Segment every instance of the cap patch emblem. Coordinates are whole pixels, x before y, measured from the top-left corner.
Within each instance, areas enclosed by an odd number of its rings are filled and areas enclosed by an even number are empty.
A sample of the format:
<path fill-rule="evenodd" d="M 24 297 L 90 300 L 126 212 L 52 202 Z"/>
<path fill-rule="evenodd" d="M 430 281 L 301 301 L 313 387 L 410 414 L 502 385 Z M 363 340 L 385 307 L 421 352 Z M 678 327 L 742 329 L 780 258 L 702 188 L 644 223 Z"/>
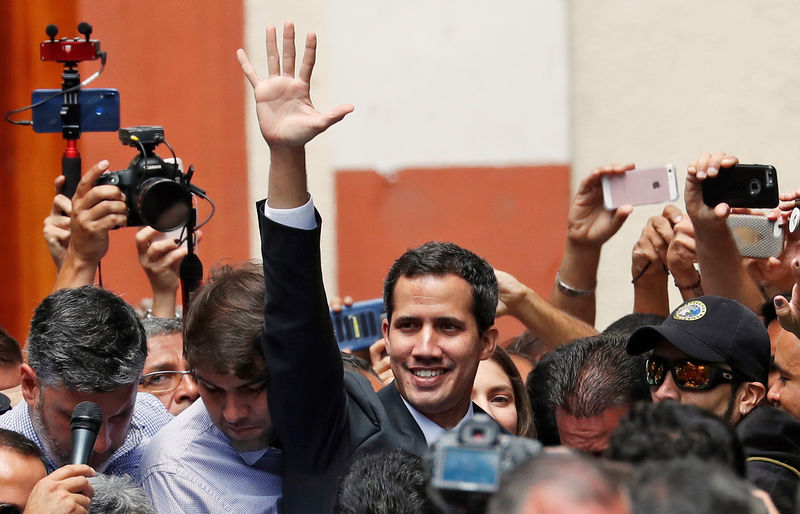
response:
<path fill-rule="evenodd" d="M 686 321 L 693 321 L 701 318 L 707 313 L 707 309 L 704 303 L 698 300 L 693 300 L 678 308 L 673 315 L 674 319 Z"/>

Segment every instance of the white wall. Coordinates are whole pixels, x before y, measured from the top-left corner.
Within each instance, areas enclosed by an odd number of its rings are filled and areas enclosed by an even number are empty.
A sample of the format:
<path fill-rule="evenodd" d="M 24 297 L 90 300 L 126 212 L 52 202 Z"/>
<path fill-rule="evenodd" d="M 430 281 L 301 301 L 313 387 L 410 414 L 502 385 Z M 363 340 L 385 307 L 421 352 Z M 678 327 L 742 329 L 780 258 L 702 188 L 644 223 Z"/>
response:
<path fill-rule="evenodd" d="M 633 160 L 639 165 L 658 165 L 671 162 L 678 166 L 682 193 L 686 165 L 705 151 L 723 150 L 738 155 L 743 162 L 774 164 L 778 170 L 780 189 L 785 190 L 800 187 L 800 170 L 796 164 L 800 137 L 800 41 L 796 20 L 800 19 L 800 3 L 785 0 L 747 0 L 742 2 L 670 0 L 611 0 L 602 2 L 576 1 L 570 3 L 571 90 L 573 187 L 597 164 Z M 630 253 L 648 216 L 661 212 L 659 207 L 639 208 L 604 250 L 599 274 L 597 326 L 602 328 L 632 307 Z M 679 302 L 677 293 L 673 298 L 673 307 Z"/>
<path fill-rule="evenodd" d="M 312 99 L 321 111 L 340 103 L 354 103 L 356 111 L 308 146 L 308 164 L 312 194 L 324 217 L 323 252 L 328 293 L 335 293 L 335 215 L 333 174 L 336 169 L 368 168 L 388 172 L 409 166 L 569 163 L 567 17 L 566 4 L 560 0 L 452 3 L 415 0 L 400 2 L 353 0 L 306 1 L 288 0 L 266 2 L 246 1 L 246 49 L 262 73 L 265 68 L 264 36 L 266 24 L 280 25 L 288 18 L 295 22 L 299 38 L 311 29 L 319 35 L 317 62 L 312 87 Z M 247 123 L 252 198 L 263 197 L 266 189 L 266 149 L 252 112 Z M 253 233 L 252 255 L 258 255 L 257 232 Z"/>

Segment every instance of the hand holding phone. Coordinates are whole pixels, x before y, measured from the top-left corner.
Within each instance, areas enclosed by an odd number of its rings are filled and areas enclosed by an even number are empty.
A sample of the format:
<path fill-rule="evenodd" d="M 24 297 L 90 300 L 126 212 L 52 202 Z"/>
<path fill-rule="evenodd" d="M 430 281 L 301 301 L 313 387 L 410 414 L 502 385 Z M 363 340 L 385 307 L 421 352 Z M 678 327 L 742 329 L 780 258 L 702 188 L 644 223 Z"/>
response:
<path fill-rule="evenodd" d="M 603 176 L 602 182 L 604 203 L 605 208 L 611 210 L 623 205 L 641 205 L 675 201 L 678 197 L 676 170 L 673 165 L 669 164 L 661 167 L 629 170 L 624 173 Z"/>

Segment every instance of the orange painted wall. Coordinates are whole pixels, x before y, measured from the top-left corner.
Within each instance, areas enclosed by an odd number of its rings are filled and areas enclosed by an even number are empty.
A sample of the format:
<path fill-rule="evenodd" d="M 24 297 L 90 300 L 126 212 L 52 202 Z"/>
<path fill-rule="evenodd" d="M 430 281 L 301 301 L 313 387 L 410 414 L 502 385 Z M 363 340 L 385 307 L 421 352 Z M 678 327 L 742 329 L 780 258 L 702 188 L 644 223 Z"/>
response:
<path fill-rule="evenodd" d="M 336 175 L 339 291 L 360 300 L 380 297 L 383 280 L 392 262 L 407 249 L 431 240 L 453 241 L 483 256 L 495 267 L 508 272 L 548 298 L 563 249 L 569 194 L 569 170 L 566 165 L 492 168 L 406 169 L 387 178 L 373 171 L 339 171 Z M 523 330 L 523 326 L 511 318 L 498 321 L 503 340 Z"/>
<path fill-rule="evenodd" d="M 39 62 L 38 50 L 47 23 L 58 23 L 61 36 L 75 36 L 78 21 L 87 21 L 94 26 L 94 36 L 109 55 L 105 73 L 88 87 L 113 87 L 120 90 L 122 126 L 153 124 L 164 126 L 166 137 L 187 166 L 194 163 L 196 170 L 193 182 L 207 190 L 217 207 L 216 215 L 205 229 L 199 252 L 207 270 L 211 264 L 224 258 L 241 259 L 249 257 L 248 228 L 253 213 L 247 195 L 247 169 L 244 118 L 244 83 L 233 51 L 243 45 L 243 2 L 167 2 L 151 0 L 112 3 L 96 0 L 66 2 L 42 1 L 2 3 L 6 11 L 4 33 L 12 28 L 13 38 L 2 47 L 12 49 L 11 80 L 0 86 L 3 112 L 26 104 L 32 88 L 60 88 L 61 65 Z M 52 198 L 52 181 L 60 172 L 60 157 L 64 146 L 60 135 L 35 135 L 29 127 L 13 127 L 4 123 L 0 136 L 13 135 L 9 147 L 4 136 L 3 178 L 11 180 L 12 188 L 0 187 L 3 217 L 15 222 L 5 239 L 0 264 L 4 271 L 14 270 L 0 312 L 0 324 L 12 328 L 12 334 L 22 341 L 32 309 L 50 290 L 54 274 L 40 230 Z M 102 263 L 104 285 L 134 303 L 150 295 L 145 275 L 138 264 L 133 237 L 136 229 L 128 228 L 112 232 L 110 251 Z M 114 170 L 125 168 L 137 151 L 120 145 L 116 133 L 85 133 L 79 142 L 84 169 L 106 157 Z M 83 80 L 98 68 L 98 61 L 81 65 Z M 201 201 L 200 219 L 210 211 Z M 159 154 L 169 155 L 164 147 Z"/>

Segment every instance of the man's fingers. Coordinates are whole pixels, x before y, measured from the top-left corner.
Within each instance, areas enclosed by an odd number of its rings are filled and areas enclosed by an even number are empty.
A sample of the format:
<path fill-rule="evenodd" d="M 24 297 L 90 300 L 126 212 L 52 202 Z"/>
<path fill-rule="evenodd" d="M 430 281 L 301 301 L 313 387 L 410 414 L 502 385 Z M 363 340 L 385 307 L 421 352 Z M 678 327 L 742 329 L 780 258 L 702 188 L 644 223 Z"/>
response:
<path fill-rule="evenodd" d="M 317 43 L 316 34 L 312 32 L 307 35 L 306 38 L 303 60 L 299 72 L 299 78 L 303 81 L 310 84 L 312 72 L 315 64 L 316 54 L 316 47 Z"/>
<path fill-rule="evenodd" d="M 124 202 L 116 200 L 109 200 L 107 201 L 101 201 L 92 206 L 90 209 L 84 210 L 81 214 L 81 221 L 96 221 L 110 215 L 123 215 L 127 217 L 127 206 Z"/>
<path fill-rule="evenodd" d="M 726 219 L 730 216 L 731 209 L 729 205 L 725 203 L 720 203 L 714 207 L 713 211 L 716 217 L 722 219 Z"/>
<path fill-rule="evenodd" d="M 240 48 L 236 52 L 237 59 L 244 74 L 251 86 L 255 88 L 259 81 L 259 77 L 252 66 L 244 50 Z"/>
<path fill-rule="evenodd" d="M 66 178 L 64 175 L 59 175 L 55 178 L 54 183 L 55 195 L 58 195 L 62 193 Z"/>
<path fill-rule="evenodd" d="M 348 114 L 354 110 L 354 106 L 350 104 L 344 104 L 338 106 L 324 115 L 321 121 L 321 129 L 324 130 L 343 119 Z"/>
<path fill-rule="evenodd" d="M 71 216 L 72 208 L 72 203 L 70 199 L 62 194 L 57 194 L 54 198 L 53 204 L 53 208 L 51 213 L 55 215 L 62 215 L 67 217 Z"/>
<path fill-rule="evenodd" d="M 680 222 L 683 218 L 683 212 L 676 206 L 672 204 L 667 204 L 662 212 L 662 216 L 669 220 L 673 226 Z"/>
<path fill-rule="evenodd" d="M 151 243 L 153 238 L 158 232 L 151 227 L 145 226 L 136 232 L 135 237 L 136 244 L 138 253 L 142 254 L 146 252 Z"/>
<path fill-rule="evenodd" d="M 296 53 L 295 44 L 295 32 L 293 23 L 290 20 L 284 23 L 283 34 L 283 61 L 282 59 L 283 76 L 294 77 L 295 69 L 295 57 Z"/>
<path fill-rule="evenodd" d="M 62 480 L 69 477 L 78 476 L 88 477 L 93 476 L 96 474 L 95 470 L 89 466 L 84 464 L 70 464 L 58 468 L 48 475 L 47 478 L 56 481 Z"/>
<path fill-rule="evenodd" d="M 275 26 L 269 26 L 267 29 L 267 57 L 268 73 L 269 77 L 272 77 L 280 75 L 280 67 L 279 54 L 277 44 L 277 32 Z"/>
<path fill-rule="evenodd" d="M 374 343 L 369 347 L 369 352 L 373 367 L 383 358 L 386 352 L 386 348 L 385 339 L 381 338 Z"/>
<path fill-rule="evenodd" d="M 83 197 L 90 191 L 93 189 L 94 182 L 98 179 L 100 175 L 108 169 L 110 163 L 106 160 L 102 160 L 90 168 L 82 177 L 77 186 L 75 195 L 79 197 Z"/>

